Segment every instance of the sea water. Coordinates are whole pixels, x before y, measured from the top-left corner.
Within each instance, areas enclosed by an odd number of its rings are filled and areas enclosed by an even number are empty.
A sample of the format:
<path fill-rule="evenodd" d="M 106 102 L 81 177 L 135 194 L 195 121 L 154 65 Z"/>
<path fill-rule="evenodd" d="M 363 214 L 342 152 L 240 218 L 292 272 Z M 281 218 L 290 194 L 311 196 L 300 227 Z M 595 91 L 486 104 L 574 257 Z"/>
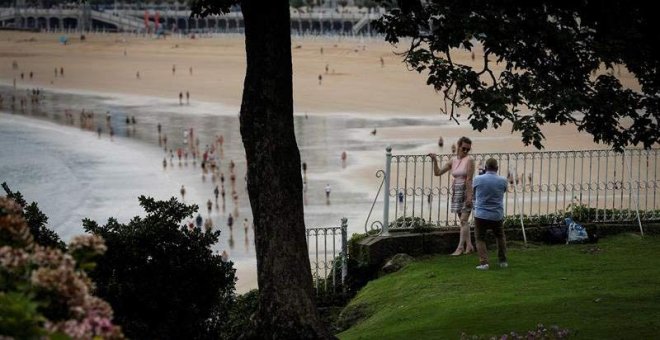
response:
<path fill-rule="evenodd" d="M 189 105 L 154 97 L 108 95 L 88 93 L 43 92 L 39 104 L 27 104 L 22 110 L 17 99 L 29 92 L 0 86 L 4 101 L 0 116 L 0 181 L 6 181 L 12 190 L 20 191 L 28 202 L 35 201 L 49 218 L 49 227 L 57 232 L 65 241 L 83 232 L 81 219 L 88 218 L 103 224 L 112 216 L 127 224 L 133 216 L 145 215 L 138 203 L 137 196 L 144 195 L 161 200 L 176 197 L 188 204 L 198 204 L 201 217 L 211 219 L 215 228 L 223 231 L 214 251 L 226 250 L 237 267 L 240 291 L 256 287 L 252 219 L 245 179 L 245 155 L 239 130 L 238 109 L 213 103 L 193 103 Z M 388 119 L 383 117 L 367 118 L 348 113 L 323 116 L 295 115 L 295 132 L 302 159 L 307 165 L 305 203 L 305 222 L 307 227 L 338 226 L 342 217 L 348 218 L 349 233 L 364 232 L 364 223 L 381 180 L 374 176 L 383 165 L 386 142 L 370 137 L 371 129 L 380 127 L 441 124 L 436 120 L 417 118 Z M 220 182 L 213 183 L 211 173 L 203 177 L 199 161 L 193 162 L 192 155 L 180 161 L 175 155 L 172 163 L 168 150 L 186 146 L 183 132 L 192 130 L 202 151 L 221 134 L 225 140 L 219 166 L 225 177 L 226 201 L 216 203 L 213 190 Z M 229 178 L 229 161 L 235 162 L 237 201 L 231 199 L 232 188 Z M 352 169 L 365 166 L 373 168 L 374 177 L 352 176 Z M 79 117 L 83 109 L 94 114 L 94 122 L 82 129 Z M 396 149 L 414 148 L 427 141 L 397 141 Z M 158 124 L 162 126 L 161 137 L 167 135 L 167 147 L 159 143 Z M 342 151 L 348 151 L 348 165 L 343 168 L 340 156 Z M 329 205 L 326 200 L 324 187 L 329 183 L 332 189 Z M 234 218 L 234 226 L 230 229 L 226 224 L 230 213 Z M 10 107 L 10 96 L 16 96 L 15 108 Z M 182 185 L 187 189 L 183 200 L 179 192 Z M 135 118 L 137 124 L 126 124 L 126 118 Z M 211 213 L 207 211 L 207 200 L 213 201 Z M 108 133 L 110 125 L 115 133 L 111 141 Z M 244 232 L 243 223 L 247 218 L 248 232 Z"/>

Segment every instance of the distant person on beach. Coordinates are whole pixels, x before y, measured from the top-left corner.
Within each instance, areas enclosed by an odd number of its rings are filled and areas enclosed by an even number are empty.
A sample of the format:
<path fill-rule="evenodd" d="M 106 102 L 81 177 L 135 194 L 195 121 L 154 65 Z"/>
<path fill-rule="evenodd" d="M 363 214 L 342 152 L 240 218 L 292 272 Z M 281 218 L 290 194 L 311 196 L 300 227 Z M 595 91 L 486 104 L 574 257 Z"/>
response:
<path fill-rule="evenodd" d="M 55 67 L 54 72 L 54 76 L 57 77 L 58 75 L 58 71 L 57 67 Z"/>
<path fill-rule="evenodd" d="M 64 68 L 62 67 L 60 67 L 60 76 L 63 77 L 64 75 Z"/>
<path fill-rule="evenodd" d="M 181 91 L 179 94 L 179 101 L 180 105 L 183 105 L 183 94 Z"/>
<path fill-rule="evenodd" d="M 475 251 L 470 236 L 470 229 L 468 222 L 472 207 L 472 182 L 475 168 L 474 161 L 468 154 L 471 150 L 472 143 L 470 139 L 466 137 L 461 137 L 457 143 L 458 149 L 455 157 L 452 161 L 447 163 L 441 168 L 439 167 L 436 154 L 431 153 L 429 156 L 433 162 L 434 174 L 440 176 L 450 170 L 453 177 L 451 207 L 450 211 L 457 214 L 460 220 L 460 235 L 458 247 L 451 255 L 455 256 L 463 254 L 468 254 Z"/>
<path fill-rule="evenodd" d="M 212 221 L 210 218 L 207 218 L 204 223 L 204 228 L 206 232 L 207 232 L 211 231 L 213 226 Z"/>
<path fill-rule="evenodd" d="M 157 129 L 159 136 L 161 133 L 162 127 L 160 123 L 158 123 L 157 125 Z"/>
<path fill-rule="evenodd" d="M 400 204 L 403 204 L 404 200 L 404 193 L 402 189 L 400 189 L 398 193 L 398 200 Z"/>
<path fill-rule="evenodd" d="M 343 151 L 341 155 L 342 167 L 344 168 L 346 167 L 347 159 L 347 155 L 346 151 Z"/>
<path fill-rule="evenodd" d="M 329 64 L 326 64 L 325 67 L 325 74 L 328 74 L 329 70 Z"/>
<path fill-rule="evenodd" d="M 444 141 L 442 135 L 440 138 L 439 136 L 438 145 L 438 146 L 442 148 L 444 145 Z"/>
<path fill-rule="evenodd" d="M 140 73 L 138 70 L 136 73 L 136 78 L 139 79 L 140 79 Z"/>
<path fill-rule="evenodd" d="M 375 136 L 377 133 L 377 129 L 373 129 L 371 132 L 371 134 Z"/>
<path fill-rule="evenodd" d="M 21 80 L 24 80 L 24 74 L 22 71 L 20 74 Z"/>
<path fill-rule="evenodd" d="M 321 85 L 322 85 L 322 78 L 323 78 L 321 74 L 319 74 L 318 77 L 318 84 Z"/>
<path fill-rule="evenodd" d="M 248 219 L 246 218 L 244 218 L 243 225 L 244 231 L 247 235 L 249 224 Z"/>
<path fill-rule="evenodd" d="M 385 67 L 384 66 L 384 61 L 383 57 L 380 57 L 380 60 L 381 68 Z"/>
<path fill-rule="evenodd" d="M 163 164 L 163 168 L 166 169 L 167 167 L 167 161 L 165 156 L 162 163 Z"/>
<path fill-rule="evenodd" d="M 326 184 L 325 189 L 326 200 L 326 204 L 330 205 L 330 198 L 331 188 L 330 184 Z"/>
<path fill-rule="evenodd" d="M 173 65 L 172 68 L 172 75 L 175 75 L 176 69 L 176 65 Z"/>
<path fill-rule="evenodd" d="M 479 270 L 485 270 L 489 269 L 489 264 L 487 248 L 485 241 L 486 233 L 487 229 L 492 229 L 497 241 L 499 265 L 503 268 L 509 267 L 506 256 L 506 240 L 503 228 L 504 209 L 503 204 L 504 194 L 507 189 L 507 180 L 503 177 L 497 175 L 498 165 L 497 161 L 490 157 L 486 162 L 485 168 L 486 173 L 475 178 L 472 185 L 475 199 L 474 214 L 476 245 L 479 256 L 480 264 L 475 268 Z"/>
<path fill-rule="evenodd" d="M 33 73 L 31 70 L 29 74 L 29 79 L 32 80 L 33 78 Z"/>
<path fill-rule="evenodd" d="M 201 228 L 203 222 L 203 218 L 202 218 L 201 214 L 198 213 L 198 214 L 195 221 L 196 221 L 196 224 L 198 228 Z"/>
<path fill-rule="evenodd" d="M 228 226 L 231 230 L 233 227 L 234 219 L 231 213 L 229 213 L 227 223 Z"/>
<path fill-rule="evenodd" d="M 186 103 L 189 104 L 190 95 L 189 91 L 186 91 Z"/>
<path fill-rule="evenodd" d="M 185 199 L 185 196 L 186 190 L 184 186 L 185 185 L 182 185 L 180 191 L 182 199 Z"/>
<path fill-rule="evenodd" d="M 189 73 L 192 77 L 193 73 L 193 69 L 192 65 L 189 69 Z"/>
<path fill-rule="evenodd" d="M 207 209 L 209 214 L 211 213 L 212 209 L 212 203 L 211 199 L 208 199 L 207 204 Z"/>

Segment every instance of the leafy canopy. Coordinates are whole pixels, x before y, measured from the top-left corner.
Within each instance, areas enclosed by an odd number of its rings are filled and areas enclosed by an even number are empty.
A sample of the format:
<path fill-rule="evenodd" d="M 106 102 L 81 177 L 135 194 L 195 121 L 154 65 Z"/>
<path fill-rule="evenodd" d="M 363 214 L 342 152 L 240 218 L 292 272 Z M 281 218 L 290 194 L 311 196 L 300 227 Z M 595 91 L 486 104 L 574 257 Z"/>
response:
<path fill-rule="evenodd" d="M 111 217 L 103 227 L 88 219 L 83 221 L 84 230 L 105 238 L 108 250 L 97 262 L 97 266 L 90 274 L 97 286 L 97 294 L 107 300 L 114 308 L 116 321 L 130 338 L 174 339 L 203 338 L 216 338 L 227 319 L 228 309 L 234 299 L 235 271 L 231 262 L 223 262 L 220 256 L 212 253 L 211 246 L 218 241 L 219 231 L 201 231 L 198 227 L 190 230 L 181 223 L 197 210 L 197 205 L 187 206 L 173 198 L 168 201 L 159 201 L 141 196 L 138 200 L 147 213 L 145 218 L 135 217 L 127 224 L 121 224 Z"/>
<path fill-rule="evenodd" d="M 410 38 L 410 46 L 403 54 L 405 63 L 414 70 L 428 73 L 427 83 L 444 95 L 444 112 L 454 119 L 459 107 L 470 108 L 469 121 L 476 130 L 481 131 L 489 127 L 498 128 L 506 121 L 511 122 L 514 131 L 521 131 L 523 143 L 542 148 L 543 135 L 539 126 L 548 123 L 575 124 L 579 130 L 592 134 L 596 142 L 604 142 L 619 150 L 631 144 L 649 147 L 660 140 L 660 79 L 658 75 L 660 42 L 651 3 L 639 0 L 571 1 L 496 0 L 490 1 L 461 0 L 398 0 L 399 6 L 392 8 L 375 23 L 388 42 L 395 44 L 402 38 Z M 456 57 L 459 52 L 474 51 L 478 43 L 483 47 L 484 59 L 461 63 Z M 639 88 L 626 88 L 617 77 L 624 66 L 639 82 Z M 380 0 L 385 4 L 391 1 Z"/>

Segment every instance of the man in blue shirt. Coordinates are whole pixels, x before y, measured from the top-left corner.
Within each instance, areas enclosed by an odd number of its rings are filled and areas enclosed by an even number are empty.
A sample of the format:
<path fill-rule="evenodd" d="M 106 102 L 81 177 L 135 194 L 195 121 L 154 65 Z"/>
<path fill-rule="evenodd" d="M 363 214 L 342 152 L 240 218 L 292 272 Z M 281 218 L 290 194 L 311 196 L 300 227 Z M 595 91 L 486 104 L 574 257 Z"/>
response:
<path fill-rule="evenodd" d="M 495 159 L 491 158 L 486 161 L 485 168 L 485 174 L 477 176 L 473 181 L 473 187 L 475 200 L 474 209 L 474 215 L 476 239 L 476 245 L 480 260 L 480 265 L 475 268 L 479 270 L 485 270 L 489 269 L 488 256 L 485 238 L 487 229 L 492 229 L 497 241 L 499 263 L 500 267 L 504 268 L 508 267 L 506 256 L 506 241 L 503 229 L 504 208 L 503 203 L 504 194 L 507 189 L 507 182 L 506 178 L 497 175 L 498 165 Z"/>

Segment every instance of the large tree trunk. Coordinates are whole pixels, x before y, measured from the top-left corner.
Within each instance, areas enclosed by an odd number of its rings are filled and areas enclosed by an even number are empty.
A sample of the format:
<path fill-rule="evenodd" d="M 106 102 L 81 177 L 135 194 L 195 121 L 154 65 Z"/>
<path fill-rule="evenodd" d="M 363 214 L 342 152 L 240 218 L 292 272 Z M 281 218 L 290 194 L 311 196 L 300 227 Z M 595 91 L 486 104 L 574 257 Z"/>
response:
<path fill-rule="evenodd" d="M 280 339 L 315 338 L 330 338 L 321 322 L 314 303 L 309 259 L 305 236 L 299 150 L 295 139 L 293 117 L 292 73 L 289 3 L 285 0 L 253 1 L 246 0 L 241 2 L 245 25 L 247 68 L 240 117 L 240 127 L 248 164 L 247 186 L 254 220 L 259 292 L 259 308 L 256 320 L 256 337 Z"/>

